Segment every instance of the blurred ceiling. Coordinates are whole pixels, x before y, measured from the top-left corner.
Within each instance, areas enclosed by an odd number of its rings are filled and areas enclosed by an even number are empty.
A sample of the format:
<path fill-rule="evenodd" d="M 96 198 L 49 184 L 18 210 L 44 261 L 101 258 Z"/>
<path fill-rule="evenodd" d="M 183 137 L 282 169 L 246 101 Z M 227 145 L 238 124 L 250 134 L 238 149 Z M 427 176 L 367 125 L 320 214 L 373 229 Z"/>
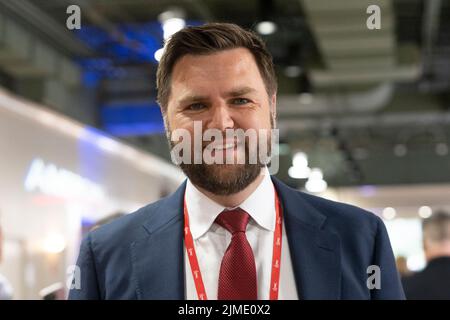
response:
<path fill-rule="evenodd" d="M 320 167 L 329 186 L 420 184 L 450 182 L 450 1 L 428 0 L 254 0 L 246 1 L 224 0 L 190 0 L 178 1 L 156 0 L 3 0 L 0 4 L 4 37 L 0 41 L 0 83 L 23 96 L 42 102 L 72 117 L 115 134 L 124 140 L 168 159 L 169 153 L 155 99 L 155 72 L 157 65 L 152 53 L 163 45 L 162 31 L 158 16 L 168 9 L 178 11 L 189 24 L 200 24 L 210 20 L 232 22 L 254 29 L 259 21 L 273 21 L 278 28 L 274 33 L 263 36 L 273 54 L 279 80 L 278 119 L 281 140 L 279 177 L 293 186 L 303 186 L 304 180 L 291 179 L 287 174 L 294 153 L 300 150 L 307 153 L 310 167 Z M 66 27 L 67 7 L 73 4 L 81 6 L 82 29 L 69 31 Z M 366 24 L 369 15 L 366 11 L 369 5 L 378 5 L 381 10 L 381 29 L 369 30 Z M 132 131 L 126 124 L 110 125 L 126 117 L 133 124 Z M 48 57 L 52 54 L 57 57 L 58 63 L 52 63 Z M 10 52 L 23 52 L 22 56 Z"/>

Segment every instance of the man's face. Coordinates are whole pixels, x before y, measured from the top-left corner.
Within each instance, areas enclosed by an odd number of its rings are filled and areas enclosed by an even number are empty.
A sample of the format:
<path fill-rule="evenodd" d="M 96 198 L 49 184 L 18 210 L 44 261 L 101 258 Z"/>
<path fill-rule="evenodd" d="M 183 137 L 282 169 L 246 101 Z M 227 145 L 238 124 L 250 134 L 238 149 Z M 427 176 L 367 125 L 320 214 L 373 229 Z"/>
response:
<path fill-rule="evenodd" d="M 169 98 L 166 117 L 166 124 L 170 133 L 177 129 L 185 129 L 194 137 L 194 121 L 202 121 L 202 131 L 210 129 L 218 129 L 223 135 L 223 146 L 232 146 L 224 151 L 233 153 L 235 158 L 239 152 L 246 152 L 246 164 L 181 164 L 180 166 L 193 183 L 215 194 L 227 195 L 235 193 L 243 189 L 256 179 L 261 170 L 262 163 L 248 164 L 248 153 L 257 151 L 248 149 L 248 145 L 241 149 L 238 143 L 225 140 L 225 130 L 229 129 L 256 130 L 266 130 L 269 138 L 266 143 L 270 146 L 270 130 L 273 125 L 273 118 L 275 114 L 276 96 L 269 97 L 265 86 L 254 58 L 250 51 L 244 48 L 237 48 L 206 55 L 186 55 L 179 59 L 173 69 L 171 83 L 171 94 Z M 209 141 L 203 141 L 203 148 L 212 143 Z M 171 141 L 172 146 L 176 145 Z"/>

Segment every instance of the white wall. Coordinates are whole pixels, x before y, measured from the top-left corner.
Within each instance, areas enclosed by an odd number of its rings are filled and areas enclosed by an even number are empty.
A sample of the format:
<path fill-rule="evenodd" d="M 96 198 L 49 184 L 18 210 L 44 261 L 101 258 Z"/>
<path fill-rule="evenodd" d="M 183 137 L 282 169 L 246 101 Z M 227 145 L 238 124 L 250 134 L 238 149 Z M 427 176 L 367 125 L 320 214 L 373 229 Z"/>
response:
<path fill-rule="evenodd" d="M 7 254 L 0 268 L 0 272 L 11 279 L 16 293 L 15 297 L 20 299 L 39 298 L 39 290 L 55 282 L 65 281 L 67 266 L 73 263 L 78 253 L 82 219 L 94 221 L 117 210 L 129 212 L 160 198 L 161 194 L 174 191 L 184 178 L 180 170 L 174 166 L 156 157 L 132 148 L 58 114 L 48 111 L 41 106 L 20 99 L 0 89 L 0 221 L 5 234 Z"/>

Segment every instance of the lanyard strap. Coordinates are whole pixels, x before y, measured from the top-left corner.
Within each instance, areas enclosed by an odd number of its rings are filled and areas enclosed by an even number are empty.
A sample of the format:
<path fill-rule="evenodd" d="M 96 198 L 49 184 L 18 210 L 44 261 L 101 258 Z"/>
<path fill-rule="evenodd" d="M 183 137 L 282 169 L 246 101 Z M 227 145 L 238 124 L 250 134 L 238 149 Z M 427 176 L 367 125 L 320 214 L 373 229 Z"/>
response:
<path fill-rule="evenodd" d="M 270 300 L 278 300 L 281 259 L 282 237 L 282 214 L 277 193 L 275 192 L 276 223 L 275 228 L 273 244 L 272 267 L 271 273 L 270 292 L 269 294 Z M 189 217 L 185 199 L 184 204 L 184 221 L 185 225 L 184 230 L 184 240 L 196 289 L 199 300 L 207 300 L 207 297 L 199 265 L 189 224 Z"/>

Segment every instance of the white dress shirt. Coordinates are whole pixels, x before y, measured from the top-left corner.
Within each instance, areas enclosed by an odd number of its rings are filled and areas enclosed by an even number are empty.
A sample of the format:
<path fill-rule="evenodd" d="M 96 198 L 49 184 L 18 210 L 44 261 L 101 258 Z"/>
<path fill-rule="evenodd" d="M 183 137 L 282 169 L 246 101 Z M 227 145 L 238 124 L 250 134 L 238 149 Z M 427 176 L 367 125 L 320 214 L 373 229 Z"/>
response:
<path fill-rule="evenodd" d="M 219 273 L 222 259 L 227 248 L 231 241 L 231 234 L 225 229 L 213 222 L 223 210 L 228 209 L 215 202 L 202 193 L 188 180 L 185 193 L 186 204 L 188 211 L 190 227 L 198 261 L 208 299 L 217 300 Z M 251 218 L 247 227 L 246 236 L 254 252 L 257 274 L 258 300 L 268 300 L 269 296 L 272 266 L 273 244 L 276 217 L 274 187 L 267 168 L 264 168 L 264 178 L 257 188 L 239 207 L 247 212 Z M 283 220 L 281 262 L 279 291 L 278 299 L 298 299 L 287 238 Z M 188 257 L 185 250 L 186 300 L 197 300 L 198 298 Z"/>

